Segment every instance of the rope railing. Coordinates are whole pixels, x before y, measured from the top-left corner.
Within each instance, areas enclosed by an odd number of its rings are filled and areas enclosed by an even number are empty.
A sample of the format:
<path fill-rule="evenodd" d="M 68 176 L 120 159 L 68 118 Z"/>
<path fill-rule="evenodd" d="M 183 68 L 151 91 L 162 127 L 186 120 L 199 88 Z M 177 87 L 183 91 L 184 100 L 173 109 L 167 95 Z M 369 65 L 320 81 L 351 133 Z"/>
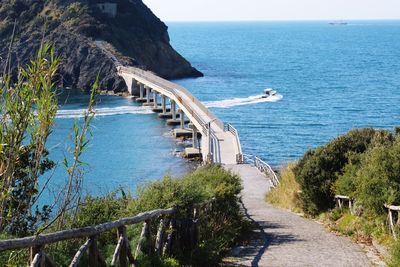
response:
<path fill-rule="evenodd" d="M 275 187 L 279 185 L 279 180 L 276 174 L 273 170 L 270 165 L 265 162 L 258 157 L 256 156 L 245 154 L 243 154 L 244 158 L 244 162 L 246 162 L 252 164 L 258 169 L 262 172 L 266 174 L 271 180 L 273 186 Z"/>

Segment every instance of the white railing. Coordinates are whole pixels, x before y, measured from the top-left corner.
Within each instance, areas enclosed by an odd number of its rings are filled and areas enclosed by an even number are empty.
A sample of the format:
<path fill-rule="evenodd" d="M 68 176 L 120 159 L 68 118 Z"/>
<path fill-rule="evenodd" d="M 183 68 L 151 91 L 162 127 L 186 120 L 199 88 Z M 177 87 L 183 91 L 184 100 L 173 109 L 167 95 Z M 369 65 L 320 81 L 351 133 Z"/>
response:
<path fill-rule="evenodd" d="M 238 153 L 236 155 L 236 160 L 238 164 L 240 164 L 244 163 L 244 157 L 242 151 L 240 140 L 238 133 L 238 132 L 235 127 L 228 123 L 226 123 L 224 129 L 225 131 L 229 131 L 230 132 L 235 136 L 237 148 Z"/>
<path fill-rule="evenodd" d="M 271 180 L 274 187 L 278 186 L 279 184 L 279 180 L 276 174 L 271 167 L 271 166 L 256 156 L 246 154 L 242 154 L 244 155 L 244 162 L 246 162 L 252 164 L 258 169 L 262 172 L 266 174 Z"/>

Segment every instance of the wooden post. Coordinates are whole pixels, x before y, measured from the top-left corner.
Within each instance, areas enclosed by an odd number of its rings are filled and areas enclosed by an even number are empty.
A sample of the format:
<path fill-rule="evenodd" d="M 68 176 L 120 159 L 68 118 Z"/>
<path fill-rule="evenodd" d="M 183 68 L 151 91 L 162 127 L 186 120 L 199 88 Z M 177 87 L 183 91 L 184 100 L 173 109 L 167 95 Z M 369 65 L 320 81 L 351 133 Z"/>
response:
<path fill-rule="evenodd" d="M 128 241 L 126 237 L 126 227 L 124 226 L 122 226 L 118 228 L 118 234 L 123 240 L 120 251 L 119 256 L 120 267 L 126 267 L 128 266 L 127 257 L 127 250 L 128 248 L 127 243 Z"/>
<path fill-rule="evenodd" d="M 164 236 L 165 220 L 162 218 L 161 217 L 157 233 L 155 247 L 155 251 L 158 256 L 161 256 L 162 252 L 162 248 Z"/>
<path fill-rule="evenodd" d="M 134 266 L 135 264 L 135 259 L 133 255 L 132 254 L 131 246 L 130 245 L 126 232 L 124 232 L 125 240 L 126 240 L 127 250 L 127 256 L 130 264 Z"/>
<path fill-rule="evenodd" d="M 70 267 L 77 267 L 79 263 L 80 260 L 87 250 L 88 248 L 91 244 L 92 240 L 90 239 L 88 239 L 79 249 L 75 255 L 69 266 Z"/>
<path fill-rule="evenodd" d="M 397 225 L 400 225 L 400 210 L 398 210 L 397 213 Z"/>
<path fill-rule="evenodd" d="M 149 225 L 148 221 L 144 221 L 142 229 L 138 244 L 136 250 L 135 255 L 135 259 L 137 259 L 140 254 L 144 252 L 143 250 L 145 245 L 146 239 L 147 235 L 148 237 L 149 229 Z"/>
<path fill-rule="evenodd" d="M 172 244 L 172 241 L 174 233 L 174 220 L 173 218 L 170 222 L 169 228 L 169 232 L 167 238 L 167 239 L 163 248 L 162 256 L 167 255 L 170 253 L 170 252 Z"/>
<path fill-rule="evenodd" d="M 389 222 L 390 228 L 395 239 L 397 238 L 395 230 L 395 227 L 393 221 L 392 211 L 389 206 L 388 212 Z"/>
<path fill-rule="evenodd" d="M 33 266 L 41 266 L 41 258 L 43 258 L 41 254 L 42 247 L 40 246 L 34 246 L 36 247 L 31 247 L 30 252 L 30 265 Z"/>
<path fill-rule="evenodd" d="M 89 267 L 98 267 L 98 258 L 97 241 L 97 237 L 96 236 L 92 236 L 91 238 L 90 236 L 91 243 L 90 241 L 89 252 Z"/>

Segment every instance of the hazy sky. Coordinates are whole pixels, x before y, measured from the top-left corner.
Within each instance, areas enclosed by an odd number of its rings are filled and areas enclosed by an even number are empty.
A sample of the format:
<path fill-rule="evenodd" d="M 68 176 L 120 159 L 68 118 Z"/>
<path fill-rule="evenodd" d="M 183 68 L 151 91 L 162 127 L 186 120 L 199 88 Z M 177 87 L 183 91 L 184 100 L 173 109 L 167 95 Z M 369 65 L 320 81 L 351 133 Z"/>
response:
<path fill-rule="evenodd" d="M 153 11 L 158 17 L 165 21 L 210 21 L 243 20 L 328 20 L 371 19 L 400 19 L 400 0 L 240 0 L 143 0 Z"/>

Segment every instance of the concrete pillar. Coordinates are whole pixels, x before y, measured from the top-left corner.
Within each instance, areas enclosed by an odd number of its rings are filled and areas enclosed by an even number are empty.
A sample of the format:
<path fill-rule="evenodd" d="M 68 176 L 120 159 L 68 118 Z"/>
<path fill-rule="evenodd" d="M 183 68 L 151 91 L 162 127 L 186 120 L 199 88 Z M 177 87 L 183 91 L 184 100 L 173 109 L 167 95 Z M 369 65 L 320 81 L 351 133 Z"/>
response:
<path fill-rule="evenodd" d="M 139 84 L 140 95 L 139 96 L 142 100 L 144 96 L 144 84 L 138 82 Z"/>
<path fill-rule="evenodd" d="M 195 150 L 197 147 L 197 142 L 198 144 L 197 135 L 197 127 L 196 129 L 195 125 L 191 124 L 190 128 L 192 129 L 192 146 Z"/>
<path fill-rule="evenodd" d="M 171 99 L 170 101 L 171 105 L 170 109 L 171 107 L 172 119 L 175 120 L 176 120 L 176 103 L 175 101 Z"/>
<path fill-rule="evenodd" d="M 148 105 L 150 102 L 150 87 L 146 86 L 145 85 L 146 91 L 146 101 Z"/>
<path fill-rule="evenodd" d="M 162 113 L 165 114 L 166 112 L 166 96 L 164 95 L 162 95 Z"/>
<path fill-rule="evenodd" d="M 131 95 L 133 95 L 138 96 L 139 94 L 139 85 L 137 81 L 133 78 L 132 77 L 131 87 L 129 93 L 131 93 Z M 129 88 L 128 89 L 129 91 Z"/>
<path fill-rule="evenodd" d="M 153 90 L 153 98 L 154 108 L 157 108 L 158 106 L 158 98 L 157 100 L 158 93 L 157 92 Z"/>
<path fill-rule="evenodd" d="M 180 112 L 180 125 L 181 129 L 184 129 L 185 121 L 184 114 L 183 110 L 178 111 Z"/>

